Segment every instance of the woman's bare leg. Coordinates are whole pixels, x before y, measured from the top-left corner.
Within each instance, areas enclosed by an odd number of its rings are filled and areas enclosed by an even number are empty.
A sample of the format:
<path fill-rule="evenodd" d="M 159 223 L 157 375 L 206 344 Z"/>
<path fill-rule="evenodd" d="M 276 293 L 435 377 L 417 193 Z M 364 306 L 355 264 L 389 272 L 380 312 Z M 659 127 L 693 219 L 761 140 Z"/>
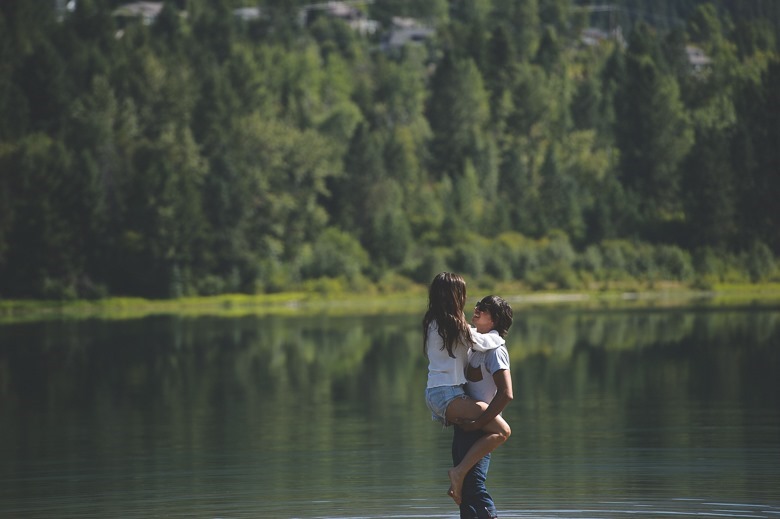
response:
<path fill-rule="evenodd" d="M 461 501 L 461 490 L 464 479 L 470 469 L 482 458 L 506 441 L 511 434 L 511 430 L 507 422 L 502 417 L 498 416 L 481 429 L 487 433 L 475 442 L 458 465 L 448 470 L 448 474 L 451 484 L 448 494 L 459 506 Z M 447 420 L 454 423 L 458 423 L 467 420 L 476 420 L 488 406 L 485 402 L 477 401 L 470 399 L 456 399 L 448 407 L 446 413 Z"/>

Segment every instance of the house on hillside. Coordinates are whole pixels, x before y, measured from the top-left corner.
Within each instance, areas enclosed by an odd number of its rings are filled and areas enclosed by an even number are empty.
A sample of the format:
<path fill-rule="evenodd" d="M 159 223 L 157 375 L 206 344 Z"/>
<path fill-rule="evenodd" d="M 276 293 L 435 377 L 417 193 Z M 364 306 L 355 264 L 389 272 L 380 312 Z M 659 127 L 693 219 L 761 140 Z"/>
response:
<path fill-rule="evenodd" d="M 57 19 L 61 21 L 66 15 L 75 11 L 76 5 L 76 0 L 55 0 L 55 15 Z"/>
<path fill-rule="evenodd" d="M 244 7 L 242 8 L 237 8 L 233 10 L 233 14 L 238 18 L 243 21 L 247 22 L 257 20 L 263 17 L 263 14 L 259 7 Z"/>
<path fill-rule="evenodd" d="M 708 69 L 712 63 L 712 59 L 700 48 L 694 45 L 686 45 L 686 51 L 687 59 L 692 71 L 696 73 L 702 72 Z"/>
<path fill-rule="evenodd" d="M 113 11 L 113 16 L 120 18 L 140 18 L 145 25 L 151 25 L 156 19 L 163 7 L 163 2 L 140 1 L 122 5 Z"/>
<path fill-rule="evenodd" d="M 392 17 L 392 26 L 383 40 L 381 46 L 383 50 L 388 51 L 396 50 L 408 44 L 418 44 L 423 43 L 435 34 L 435 30 L 428 26 L 420 24 L 417 20 L 410 18 Z"/>
<path fill-rule="evenodd" d="M 615 28 L 609 31 L 593 27 L 585 28 L 580 35 L 580 41 L 587 46 L 594 46 L 599 44 L 604 41 L 616 41 L 622 48 L 627 45 L 620 26 L 616 26 Z"/>
<path fill-rule="evenodd" d="M 317 11 L 321 12 L 330 17 L 342 20 L 354 30 L 364 35 L 373 34 L 378 30 L 379 26 L 378 22 L 367 18 L 366 14 L 361 10 L 354 7 L 347 2 L 339 1 L 329 1 L 324 3 L 310 4 L 302 7 L 300 11 L 299 18 L 302 25 L 306 25 L 312 12 Z"/>

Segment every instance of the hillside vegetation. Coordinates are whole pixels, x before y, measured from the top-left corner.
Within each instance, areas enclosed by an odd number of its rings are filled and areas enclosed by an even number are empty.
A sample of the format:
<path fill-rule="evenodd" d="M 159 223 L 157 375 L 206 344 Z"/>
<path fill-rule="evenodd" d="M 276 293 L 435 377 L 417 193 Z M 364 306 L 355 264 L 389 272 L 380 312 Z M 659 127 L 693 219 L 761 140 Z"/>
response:
<path fill-rule="evenodd" d="M 364 34 L 322 8 L 300 12 L 301 2 L 270 0 L 248 3 L 261 15 L 242 18 L 234 10 L 245 5 L 225 0 L 168 0 L 152 23 L 116 15 L 117 1 L 79 0 L 74 11 L 56 12 L 51 1 L 0 2 L 0 297 L 64 299 L 121 296 L 162 298 L 229 293 L 259 294 L 293 290 L 398 289 L 429 281 L 437 271 L 451 269 L 483 282 L 519 282 L 528 289 L 604 287 L 622 283 L 648 287 L 666 281 L 696 286 L 778 280 L 776 259 L 780 252 L 780 65 L 778 58 L 778 1 L 621 1 L 605 13 L 568 0 L 390 0 L 354 5 L 364 19 L 378 22 L 378 31 Z M 385 44 L 395 16 L 414 20 L 430 34 L 396 47 Z"/>

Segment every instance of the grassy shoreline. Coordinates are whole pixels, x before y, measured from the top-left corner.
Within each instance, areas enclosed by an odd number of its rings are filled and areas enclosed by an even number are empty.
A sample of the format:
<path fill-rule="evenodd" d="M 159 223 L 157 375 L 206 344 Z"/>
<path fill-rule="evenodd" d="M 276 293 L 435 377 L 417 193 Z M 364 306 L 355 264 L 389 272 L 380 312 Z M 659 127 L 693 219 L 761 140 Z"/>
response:
<path fill-rule="evenodd" d="M 401 292 L 385 293 L 372 292 L 324 294 L 309 292 L 293 292 L 254 295 L 232 294 L 160 300 L 137 298 L 110 298 L 99 300 L 52 301 L 30 300 L 0 300 L 0 323 L 39 321 L 58 319 L 132 319 L 155 315 L 206 316 L 237 317 L 248 315 L 283 315 L 413 313 L 424 311 L 426 296 L 425 287 L 415 286 Z M 501 295 L 518 308 L 563 307 L 591 308 L 666 307 L 699 305 L 716 306 L 735 306 L 780 304 L 780 283 L 716 285 L 710 290 L 697 290 L 674 284 L 647 289 L 623 288 L 564 291 L 528 291 L 513 283 L 504 283 L 488 287 L 477 284 L 469 291 L 473 299 L 478 294 L 496 293 Z"/>

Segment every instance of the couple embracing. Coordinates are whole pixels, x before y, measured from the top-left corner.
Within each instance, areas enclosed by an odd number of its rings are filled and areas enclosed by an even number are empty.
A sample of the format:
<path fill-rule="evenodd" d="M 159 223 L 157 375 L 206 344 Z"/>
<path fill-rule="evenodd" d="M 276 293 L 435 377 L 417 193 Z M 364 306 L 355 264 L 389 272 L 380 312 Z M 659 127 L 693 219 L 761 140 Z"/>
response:
<path fill-rule="evenodd" d="M 444 271 L 436 276 L 430 285 L 428 308 L 423 321 L 423 349 L 429 363 L 426 393 L 426 401 L 434 419 L 445 425 L 455 425 L 452 448 L 453 466 L 448 472 L 450 483 L 448 494 L 460 507 L 461 519 L 492 519 L 497 517 L 495 505 L 485 486 L 491 452 L 506 441 L 511 433 L 510 427 L 500 414 L 513 397 L 508 355 L 504 339 L 512 322 L 512 308 L 498 296 L 488 296 L 479 301 L 474 309 L 470 326 L 465 317 L 466 286 L 462 276 Z"/>

